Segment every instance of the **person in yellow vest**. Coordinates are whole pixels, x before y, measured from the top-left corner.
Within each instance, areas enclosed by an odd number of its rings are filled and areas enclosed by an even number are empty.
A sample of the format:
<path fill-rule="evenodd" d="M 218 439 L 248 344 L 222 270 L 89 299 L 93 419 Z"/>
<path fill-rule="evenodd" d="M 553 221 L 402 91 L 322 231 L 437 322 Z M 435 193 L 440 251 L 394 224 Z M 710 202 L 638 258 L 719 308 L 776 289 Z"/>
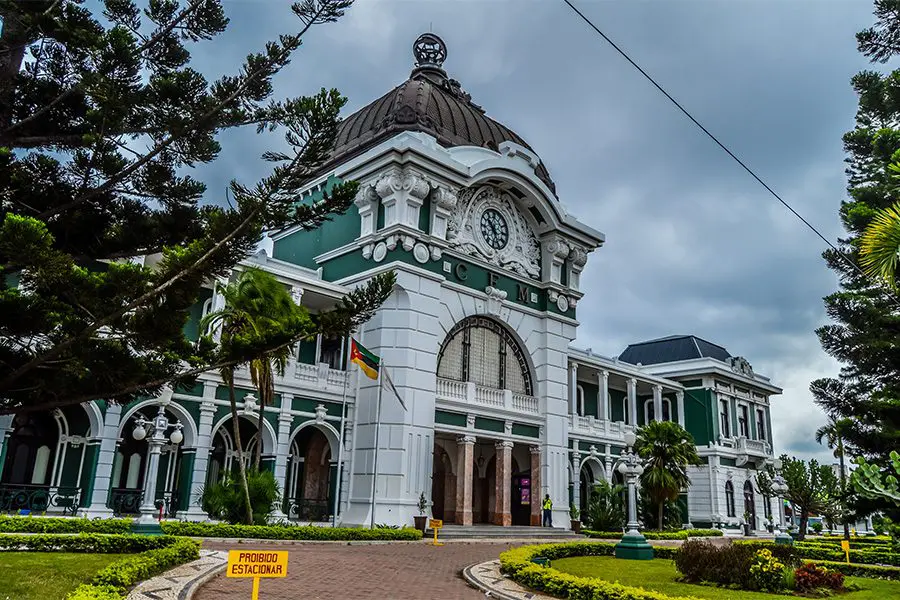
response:
<path fill-rule="evenodd" d="M 542 504 L 543 514 L 543 526 L 548 527 L 552 527 L 552 501 L 550 498 L 549 494 L 546 494 Z"/>

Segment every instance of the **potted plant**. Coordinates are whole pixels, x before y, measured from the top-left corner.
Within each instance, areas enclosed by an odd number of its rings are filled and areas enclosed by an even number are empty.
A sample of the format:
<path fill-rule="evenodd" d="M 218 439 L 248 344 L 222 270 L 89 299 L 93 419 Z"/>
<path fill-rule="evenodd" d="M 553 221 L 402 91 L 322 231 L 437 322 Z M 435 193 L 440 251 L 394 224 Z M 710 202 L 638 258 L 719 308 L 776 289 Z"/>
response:
<path fill-rule="evenodd" d="M 750 524 L 751 515 L 748 510 L 743 514 L 742 525 L 743 533 L 746 537 L 751 535 L 751 522 Z"/>
<path fill-rule="evenodd" d="M 414 516 L 415 528 L 423 532 L 424 533 L 426 529 L 427 519 L 425 512 L 427 508 L 427 503 L 424 492 L 420 492 L 420 496 L 417 505 L 417 507 L 420 515 Z"/>
<path fill-rule="evenodd" d="M 579 518 L 579 509 L 572 503 L 570 506 L 570 519 L 571 529 L 576 533 L 580 533 L 581 528 L 581 524 Z"/>

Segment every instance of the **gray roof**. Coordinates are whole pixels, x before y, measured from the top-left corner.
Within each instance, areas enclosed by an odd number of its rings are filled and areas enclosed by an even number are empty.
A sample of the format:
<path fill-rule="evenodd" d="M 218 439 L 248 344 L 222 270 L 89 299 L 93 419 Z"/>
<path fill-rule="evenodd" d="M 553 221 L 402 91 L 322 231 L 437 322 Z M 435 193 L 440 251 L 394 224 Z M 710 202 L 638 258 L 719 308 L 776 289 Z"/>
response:
<path fill-rule="evenodd" d="M 327 169 L 356 156 L 403 131 L 424 132 L 436 138 L 437 142 L 444 147 L 469 146 L 485 147 L 497 151 L 501 143 L 510 141 L 535 152 L 518 134 L 486 115 L 484 109 L 474 103 L 456 80 L 449 78 L 442 66 L 447 50 L 441 40 L 432 34 L 425 34 L 416 41 L 415 50 L 417 65 L 407 80 L 384 95 L 343 120 L 339 127 L 333 152 L 322 169 Z M 424 37 L 438 46 L 441 54 L 437 57 L 424 57 L 418 47 Z M 555 185 L 542 161 L 535 170 L 538 177 L 555 194 Z"/>
<path fill-rule="evenodd" d="M 725 362 L 732 356 L 724 347 L 712 343 L 692 335 L 674 335 L 662 338 L 637 343 L 629 345 L 618 358 L 622 361 L 632 364 L 650 365 L 702 358 L 711 358 Z"/>

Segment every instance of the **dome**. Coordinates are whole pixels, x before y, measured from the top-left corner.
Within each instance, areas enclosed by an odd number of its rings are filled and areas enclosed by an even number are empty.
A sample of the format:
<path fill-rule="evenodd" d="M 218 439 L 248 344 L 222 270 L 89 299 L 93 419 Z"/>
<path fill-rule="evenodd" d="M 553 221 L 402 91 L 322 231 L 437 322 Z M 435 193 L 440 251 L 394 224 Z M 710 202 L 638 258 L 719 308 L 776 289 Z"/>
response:
<path fill-rule="evenodd" d="M 351 158 L 404 131 L 422 132 L 431 135 L 443 147 L 472 146 L 484 147 L 497 151 L 501 142 L 513 142 L 535 152 L 518 134 L 486 115 L 484 109 L 473 102 L 470 95 L 461 89 L 460 83 L 448 77 L 442 66 L 447 54 L 445 43 L 435 34 L 422 34 L 413 45 L 416 66 L 407 80 L 383 96 L 344 119 L 339 127 L 334 149 L 325 166 L 329 167 Z M 555 185 L 542 161 L 534 171 L 555 195 Z"/>

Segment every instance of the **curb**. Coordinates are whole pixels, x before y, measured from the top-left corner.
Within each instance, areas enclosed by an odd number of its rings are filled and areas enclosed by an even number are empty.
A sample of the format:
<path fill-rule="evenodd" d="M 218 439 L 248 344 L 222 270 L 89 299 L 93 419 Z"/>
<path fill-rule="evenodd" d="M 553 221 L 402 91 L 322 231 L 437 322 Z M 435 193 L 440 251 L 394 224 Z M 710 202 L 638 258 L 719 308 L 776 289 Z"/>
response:
<path fill-rule="evenodd" d="M 220 551 L 201 551 L 201 558 L 175 567 L 163 573 L 141 582 L 128 593 L 126 600 L 190 600 L 194 594 L 201 586 L 226 569 L 227 553 Z"/>
<path fill-rule="evenodd" d="M 499 559 L 487 561 L 470 565 L 461 571 L 462 578 L 471 586 L 483 592 L 486 597 L 504 600 L 557 600 L 553 597 L 524 587 L 499 572 Z"/>
<path fill-rule="evenodd" d="M 485 563 L 475 563 L 464 568 L 461 573 L 464 580 L 471 586 L 483 592 L 486 597 L 495 598 L 502 600 L 519 600 L 519 599 L 487 585 L 483 583 L 480 579 L 476 578 L 472 572 L 473 569 Z"/>

